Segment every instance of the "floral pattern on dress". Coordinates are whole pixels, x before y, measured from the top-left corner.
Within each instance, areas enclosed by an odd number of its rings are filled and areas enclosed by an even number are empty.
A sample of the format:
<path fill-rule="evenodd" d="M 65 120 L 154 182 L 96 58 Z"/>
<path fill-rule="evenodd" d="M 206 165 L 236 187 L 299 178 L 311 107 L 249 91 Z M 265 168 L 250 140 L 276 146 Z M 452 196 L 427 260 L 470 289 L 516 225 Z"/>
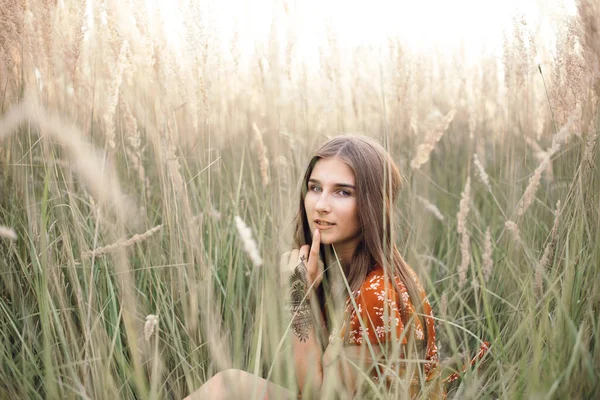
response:
<path fill-rule="evenodd" d="M 382 266 L 376 266 L 367 276 L 360 288 L 352 294 L 356 307 L 349 296 L 346 301 L 345 318 L 341 329 L 333 334 L 342 339 L 345 345 L 362 345 L 366 339 L 372 344 L 383 343 L 396 339 L 401 339 L 401 344 L 407 344 L 409 332 L 405 332 L 405 324 L 401 317 L 401 304 L 405 307 L 407 318 L 411 320 L 415 340 L 423 341 L 425 337 L 421 320 L 415 314 L 416 310 L 406 287 L 399 277 L 393 278 L 399 290 L 394 289 L 390 276 L 386 279 Z M 433 312 L 424 290 L 415 272 L 408 266 L 409 274 L 415 282 L 421 298 L 422 306 L 427 332 L 427 339 L 423 371 L 428 381 L 437 377 L 439 363 Z M 489 342 L 483 342 L 476 357 L 471 361 L 471 366 L 485 354 L 489 346 Z M 458 374 L 453 374 L 442 381 L 447 384 L 459 378 Z M 446 393 L 445 388 L 441 388 L 440 397 L 445 399 Z"/>
<path fill-rule="evenodd" d="M 411 300 L 406 287 L 399 277 L 394 278 L 399 291 L 395 289 L 390 278 L 386 279 L 382 266 L 377 266 L 368 275 L 358 291 L 353 294 L 356 304 L 356 309 L 349 296 L 346 302 L 346 309 L 347 317 L 340 333 L 346 344 L 361 345 L 366 339 L 373 343 L 384 343 L 396 339 L 400 339 L 402 344 L 407 344 L 408 340 L 405 324 L 401 317 L 401 303 L 405 307 L 406 315 L 410 318 L 415 314 L 416 310 Z M 437 364 L 437 349 L 433 316 L 430 304 L 416 274 L 409 267 L 409 273 L 415 281 L 423 303 L 423 309 L 428 337 L 426 349 L 426 357 L 427 363 L 423 366 L 426 374 Z M 415 340 L 424 340 L 425 337 L 421 320 L 415 316 L 411 319 Z"/>

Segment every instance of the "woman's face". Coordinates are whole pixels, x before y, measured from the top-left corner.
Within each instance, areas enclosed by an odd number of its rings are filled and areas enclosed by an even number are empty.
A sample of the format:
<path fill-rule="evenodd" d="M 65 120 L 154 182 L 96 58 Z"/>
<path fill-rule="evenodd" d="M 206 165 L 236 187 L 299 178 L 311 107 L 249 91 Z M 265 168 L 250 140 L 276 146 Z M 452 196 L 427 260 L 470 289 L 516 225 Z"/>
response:
<path fill-rule="evenodd" d="M 304 199 L 304 204 L 311 232 L 318 228 L 321 234 L 321 243 L 334 245 L 337 252 L 341 252 L 351 255 L 359 242 L 362 233 L 360 228 L 357 207 L 355 176 L 351 168 L 338 157 L 318 159 L 309 178 L 307 194 Z"/>

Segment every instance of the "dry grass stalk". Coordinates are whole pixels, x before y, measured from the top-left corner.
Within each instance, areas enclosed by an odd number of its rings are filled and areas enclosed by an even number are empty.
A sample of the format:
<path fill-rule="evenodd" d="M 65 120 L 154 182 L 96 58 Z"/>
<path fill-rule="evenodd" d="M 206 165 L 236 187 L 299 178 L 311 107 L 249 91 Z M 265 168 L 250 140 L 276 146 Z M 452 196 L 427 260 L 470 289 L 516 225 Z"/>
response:
<path fill-rule="evenodd" d="M 17 234 L 16 233 L 12 228 L 0 225 L 0 238 L 3 238 L 11 240 L 17 240 L 18 238 Z"/>
<path fill-rule="evenodd" d="M 459 288 L 462 288 L 466 280 L 466 276 L 470 260 L 470 238 L 466 226 L 467 216 L 469 212 L 470 192 L 470 177 L 468 177 L 463 191 L 461 195 L 461 199 L 457 216 L 457 231 L 461 236 L 461 263 L 458 269 L 459 279 Z"/>
<path fill-rule="evenodd" d="M 438 220 L 443 221 L 444 221 L 444 216 L 439 209 L 425 198 L 421 196 L 416 196 L 417 200 L 424 206 L 426 210 L 432 213 Z"/>
<path fill-rule="evenodd" d="M 551 228 L 550 238 L 545 248 L 541 259 L 535 271 L 535 286 L 538 293 L 541 296 L 543 292 L 543 272 L 553 264 L 555 248 L 558 235 L 558 225 L 561 212 L 561 202 L 558 200 L 554 214 L 555 215 L 552 230 Z"/>
<path fill-rule="evenodd" d="M 259 267 L 263 265 L 263 261 L 259 253 L 258 247 L 253 237 L 251 230 L 239 216 L 235 216 L 235 221 L 237 230 L 242 240 L 243 246 L 244 244 L 244 249 L 250 258 L 254 266 Z"/>
<path fill-rule="evenodd" d="M 185 183 L 183 177 L 181 173 L 181 167 L 178 156 L 176 154 L 176 149 L 174 145 L 168 141 L 163 142 L 163 147 L 165 154 L 165 158 L 167 166 L 167 172 L 169 176 L 178 195 L 183 195 L 185 188 Z"/>
<path fill-rule="evenodd" d="M 145 188 L 145 194 L 149 199 L 151 194 L 150 191 L 151 188 L 149 178 L 145 175 L 145 170 L 140 155 L 133 151 L 128 148 L 125 148 L 126 155 L 129 159 L 134 170 L 137 172 L 139 180 L 144 184 Z"/>
<path fill-rule="evenodd" d="M 263 188 L 267 187 L 269 184 L 269 160 L 267 156 L 267 150 L 263 140 L 262 134 L 255 123 L 253 123 L 252 127 L 254 134 L 254 148 L 257 153 L 260 167 L 260 170 Z"/>
<path fill-rule="evenodd" d="M 95 257 L 106 254 L 111 253 L 121 248 L 129 247 L 135 244 L 143 241 L 147 239 L 153 235 L 157 232 L 162 229 L 162 225 L 158 225 L 141 234 L 137 234 L 126 240 L 121 240 L 109 245 L 89 251 L 83 253 L 82 258 L 86 258 Z"/>
<path fill-rule="evenodd" d="M 144 335 L 145 341 L 149 341 L 155 330 L 158 325 L 158 317 L 157 315 L 149 314 L 150 315 L 146 316 L 146 321 L 144 325 Z"/>
<path fill-rule="evenodd" d="M 491 233 L 489 227 L 486 230 L 485 236 L 484 247 L 484 251 L 482 257 L 482 270 L 485 283 L 488 282 L 491 275 L 493 269 L 492 248 L 492 242 Z"/>
<path fill-rule="evenodd" d="M 447 315 L 447 307 L 448 305 L 447 292 L 444 292 L 441 297 L 440 302 L 440 315 L 443 317 Z"/>
<path fill-rule="evenodd" d="M 447 115 L 443 116 L 438 113 L 430 115 L 426 124 L 427 128 L 427 133 L 423 142 L 423 143 L 418 146 L 415 157 L 412 160 L 410 165 L 412 169 L 418 169 L 429 160 L 431 153 L 441 138 L 448 128 L 454 117 L 456 111 L 453 108 Z"/>

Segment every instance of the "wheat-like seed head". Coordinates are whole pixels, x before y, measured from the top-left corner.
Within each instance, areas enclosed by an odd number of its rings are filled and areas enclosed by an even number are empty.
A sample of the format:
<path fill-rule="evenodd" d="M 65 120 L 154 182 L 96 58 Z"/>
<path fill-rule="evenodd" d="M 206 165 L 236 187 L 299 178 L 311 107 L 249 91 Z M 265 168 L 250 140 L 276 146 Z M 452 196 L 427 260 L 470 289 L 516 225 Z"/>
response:
<path fill-rule="evenodd" d="M 478 173 L 479 176 L 481 180 L 486 186 L 489 191 L 492 192 L 491 187 L 489 180 L 489 177 L 479 159 L 477 154 L 474 154 L 474 163 L 477 169 Z"/>
<path fill-rule="evenodd" d="M 505 222 L 505 226 L 511 233 L 515 242 L 521 242 L 521 238 L 520 231 L 517 224 L 514 221 L 508 220 Z"/>
<path fill-rule="evenodd" d="M 459 205 L 459 212 L 457 215 L 457 231 L 460 235 L 466 232 L 466 219 L 469 212 L 470 192 L 470 177 L 468 177 L 463 191 L 461 195 L 461 199 Z"/>
<path fill-rule="evenodd" d="M 549 155 L 544 158 L 540 164 L 536 169 L 530 179 L 527 187 L 518 206 L 518 216 L 522 216 L 527 210 L 535 198 L 535 194 L 540 183 L 541 177 L 542 172 L 547 169 L 547 168 L 550 163 L 550 159 Z"/>
<path fill-rule="evenodd" d="M 162 229 L 163 225 L 158 225 L 141 234 L 136 234 L 126 240 L 121 240 L 115 243 L 99 248 L 89 251 L 87 251 L 82 254 L 82 258 L 96 257 L 114 252 L 121 248 L 129 247 L 137 243 L 144 241 Z"/>

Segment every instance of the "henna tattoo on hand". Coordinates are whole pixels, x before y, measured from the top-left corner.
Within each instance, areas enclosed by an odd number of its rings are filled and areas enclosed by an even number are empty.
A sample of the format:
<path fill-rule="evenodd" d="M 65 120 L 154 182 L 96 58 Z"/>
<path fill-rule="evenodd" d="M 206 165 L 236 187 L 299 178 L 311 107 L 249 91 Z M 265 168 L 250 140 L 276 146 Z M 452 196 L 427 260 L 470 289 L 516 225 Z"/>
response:
<path fill-rule="evenodd" d="M 300 258 L 301 261 L 304 262 L 308 259 L 307 258 L 306 255 L 301 255 Z"/>
<path fill-rule="evenodd" d="M 308 292 L 307 269 L 303 259 L 296 267 L 293 274 L 289 277 L 290 291 L 290 302 L 289 309 L 293 319 L 292 324 L 292 330 L 297 338 L 302 342 L 307 342 L 310 329 L 313 324 L 310 306 L 308 302 Z"/>

